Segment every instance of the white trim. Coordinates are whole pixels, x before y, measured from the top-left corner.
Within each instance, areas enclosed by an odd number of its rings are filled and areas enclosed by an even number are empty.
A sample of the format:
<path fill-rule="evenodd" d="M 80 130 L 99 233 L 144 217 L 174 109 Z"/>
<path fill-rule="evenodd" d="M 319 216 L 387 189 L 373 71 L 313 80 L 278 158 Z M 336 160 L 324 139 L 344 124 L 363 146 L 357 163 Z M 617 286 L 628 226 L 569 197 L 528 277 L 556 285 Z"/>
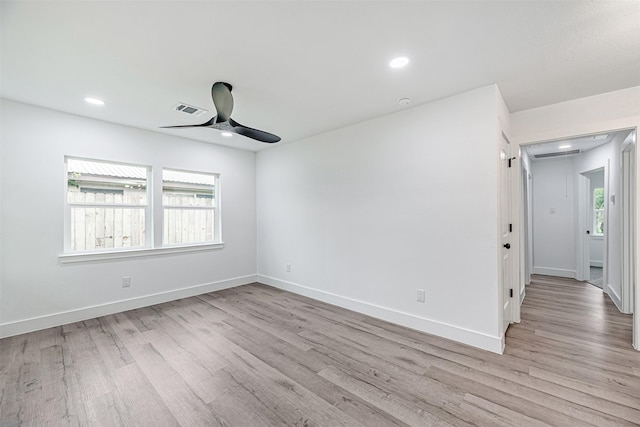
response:
<path fill-rule="evenodd" d="M 618 294 L 610 284 L 608 284 L 603 288 L 607 289 L 607 293 L 611 299 L 618 309 L 618 310 L 622 312 L 622 301 L 619 294 Z"/>
<path fill-rule="evenodd" d="M 168 291 L 122 300 L 66 311 L 0 324 L 0 339 L 12 336 L 44 329 L 112 314 L 152 305 L 203 294 L 256 282 L 256 275 L 249 275 L 240 277 Z"/>
<path fill-rule="evenodd" d="M 602 268 L 603 266 L 603 261 L 597 260 L 590 260 L 590 267 L 598 267 Z"/>
<path fill-rule="evenodd" d="M 212 243 L 188 245 L 176 246 L 168 246 L 160 248 L 144 248 L 125 250 L 97 252 L 73 253 L 62 254 L 58 255 L 58 259 L 61 264 L 85 262 L 101 261 L 117 259 L 141 257 L 152 257 L 173 254 L 186 253 L 222 249 L 225 243 Z"/>
<path fill-rule="evenodd" d="M 519 301 L 519 305 L 522 305 L 524 301 L 526 294 L 526 289 L 527 288 L 523 287 L 521 292 L 520 295 Z"/>
<path fill-rule="evenodd" d="M 331 293 L 271 277 L 258 274 L 257 278 L 258 282 L 274 287 L 318 300 L 406 327 L 456 341 L 502 355 L 504 348 L 504 337 L 493 336 L 480 332 L 440 322 L 411 314 L 347 297 Z"/>
<path fill-rule="evenodd" d="M 633 130 L 622 145 L 620 154 L 621 164 L 621 185 L 620 192 L 622 197 L 620 198 L 622 215 L 622 246 L 621 250 L 622 258 L 622 281 L 621 285 L 622 293 L 622 313 L 634 313 L 634 294 L 637 290 L 633 285 L 633 279 L 637 266 L 634 259 L 636 232 L 635 230 L 637 226 L 635 222 L 634 211 L 636 208 L 636 189 L 635 176 L 636 162 L 635 155 L 637 130 Z"/>
<path fill-rule="evenodd" d="M 533 273 L 535 274 L 552 276 L 561 277 L 571 278 L 576 279 L 576 272 L 573 270 L 560 269 L 554 268 L 541 267 L 533 266 Z"/>

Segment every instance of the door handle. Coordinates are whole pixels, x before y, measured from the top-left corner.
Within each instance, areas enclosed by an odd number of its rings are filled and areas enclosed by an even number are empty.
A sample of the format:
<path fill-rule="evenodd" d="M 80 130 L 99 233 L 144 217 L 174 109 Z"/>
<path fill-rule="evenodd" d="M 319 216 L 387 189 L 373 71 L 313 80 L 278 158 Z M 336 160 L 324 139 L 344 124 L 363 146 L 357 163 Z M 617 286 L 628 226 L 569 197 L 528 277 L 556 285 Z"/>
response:
<path fill-rule="evenodd" d="M 507 243 L 503 245 L 504 248 L 509 249 L 510 249 L 511 246 L 510 243 Z"/>
<path fill-rule="evenodd" d="M 590 230 L 586 230 L 586 234 L 590 234 Z"/>

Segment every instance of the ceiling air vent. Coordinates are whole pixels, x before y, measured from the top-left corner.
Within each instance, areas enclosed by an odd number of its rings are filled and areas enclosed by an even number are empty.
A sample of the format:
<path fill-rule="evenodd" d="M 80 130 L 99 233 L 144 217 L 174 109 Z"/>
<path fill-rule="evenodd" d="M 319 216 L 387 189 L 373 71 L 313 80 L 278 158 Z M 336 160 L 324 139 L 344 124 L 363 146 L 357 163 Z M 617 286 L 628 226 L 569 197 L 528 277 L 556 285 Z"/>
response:
<path fill-rule="evenodd" d="M 207 110 L 197 107 L 184 103 L 183 104 L 182 102 L 177 104 L 174 108 L 177 112 L 178 111 L 194 116 L 199 116 L 203 114 L 208 112 Z"/>
<path fill-rule="evenodd" d="M 578 154 L 582 151 L 578 149 L 574 149 L 576 150 L 565 151 L 550 153 L 538 154 L 534 155 L 534 158 L 545 158 L 563 156 Z"/>

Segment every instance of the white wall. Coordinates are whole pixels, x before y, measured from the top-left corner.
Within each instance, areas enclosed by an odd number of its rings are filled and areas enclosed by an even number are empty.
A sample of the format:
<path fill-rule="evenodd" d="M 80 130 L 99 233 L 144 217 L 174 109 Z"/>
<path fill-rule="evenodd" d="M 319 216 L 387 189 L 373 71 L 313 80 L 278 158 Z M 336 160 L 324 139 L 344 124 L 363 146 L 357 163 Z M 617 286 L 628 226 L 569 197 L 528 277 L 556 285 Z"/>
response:
<path fill-rule="evenodd" d="M 559 157 L 533 161 L 531 167 L 533 192 L 532 190 L 533 273 L 574 278 L 576 274 L 575 245 L 575 192 L 574 188 L 575 182 L 573 159 L 569 157 Z"/>
<path fill-rule="evenodd" d="M 248 152 L 108 123 L 3 100 L 2 104 L 1 213 L 2 248 L 1 279 L 0 334 L 5 336 L 150 304 L 254 281 L 256 272 L 255 153 Z M 155 168 L 168 167 L 220 173 L 224 248 L 210 251 L 124 260 L 60 265 L 57 256 L 63 252 L 63 203 L 66 185 L 64 163 L 66 155 L 151 165 Z M 122 276 L 132 276 L 132 287 L 125 289 L 120 286 Z"/>
<path fill-rule="evenodd" d="M 500 96 L 495 85 L 306 139 L 259 152 L 257 156 L 258 272 L 260 281 L 405 325 L 498 352 L 502 350 L 499 318 L 497 226 L 498 150 L 498 113 Z M 426 289 L 426 303 L 416 302 L 416 289 Z"/>
<path fill-rule="evenodd" d="M 589 247 L 590 251 L 590 267 L 603 267 L 604 257 L 603 259 L 604 251 L 604 240 L 602 236 L 590 236 L 590 243 Z"/>
<path fill-rule="evenodd" d="M 518 112 L 511 115 L 512 141 L 517 144 L 524 144 L 548 140 L 561 139 L 581 135 L 600 133 L 614 130 L 640 127 L 640 86 L 622 90 Z M 640 306 L 640 292 L 636 290 L 635 294 L 634 339 L 634 347 L 640 350 L 640 316 L 637 311 Z M 635 256 L 636 266 L 640 265 L 640 250 L 638 250 L 638 239 L 635 235 Z M 636 268 L 634 281 L 637 290 L 640 282 L 640 269 Z M 640 192 L 640 174 L 635 175 L 636 193 Z M 640 151 L 636 146 L 635 155 L 635 165 L 640 164 Z M 640 224 L 640 209 L 636 209 L 635 220 L 636 224 Z"/>

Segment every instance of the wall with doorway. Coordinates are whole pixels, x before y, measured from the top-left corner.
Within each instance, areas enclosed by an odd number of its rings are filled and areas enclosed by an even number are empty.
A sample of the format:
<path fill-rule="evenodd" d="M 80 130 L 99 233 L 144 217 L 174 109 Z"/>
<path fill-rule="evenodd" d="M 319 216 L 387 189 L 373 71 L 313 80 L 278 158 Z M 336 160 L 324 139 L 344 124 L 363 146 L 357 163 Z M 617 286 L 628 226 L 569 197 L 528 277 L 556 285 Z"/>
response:
<path fill-rule="evenodd" d="M 622 132 L 612 142 L 574 156 L 535 160 L 530 163 L 533 177 L 533 273 L 575 278 L 580 276 L 576 270 L 578 264 L 576 255 L 584 230 L 578 230 L 579 201 L 577 180 L 578 174 L 585 174 L 591 181 L 590 199 L 595 187 L 605 188 L 607 214 L 605 218 L 605 234 L 609 232 L 609 237 L 593 236 L 592 211 L 587 212 L 588 222 L 587 228 L 591 233 L 589 245 L 590 257 L 593 266 L 605 267 L 606 262 L 603 290 L 611 295 L 612 300 L 619 306 L 621 287 L 621 252 L 620 248 L 621 214 L 616 198 L 620 187 L 620 163 L 617 158 L 622 143 L 629 133 Z M 615 243 L 607 245 L 607 241 Z"/>
<path fill-rule="evenodd" d="M 533 180 L 532 202 L 533 244 L 533 274 L 539 274 L 575 278 L 576 272 L 575 245 L 575 177 L 573 159 L 569 157 L 558 157 L 532 161 L 531 169 Z"/>
<path fill-rule="evenodd" d="M 595 134 L 620 129 L 640 129 L 640 86 L 634 87 L 541 107 L 514 113 L 510 115 L 511 129 L 511 141 L 518 145 L 527 144 L 540 141 L 557 140 L 582 135 Z M 634 315 L 633 346 L 640 351 L 640 315 Z M 640 251 L 638 247 L 638 239 L 635 235 L 633 259 L 636 266 L 640 265 Z M 633 274 L 632 282 L 637 290 L 640 283 L 640 268 L 636 268 Z M 636 196 L 640 188 L 640 173 L 636 173 L 634 179 Z M 640 308 L 640 292 L 635 291 L 633 304 L 636 308 Z M 635 165 L 640 164 L 640 150 L 636 148 L 633 155 Z M 640 223 L 640 209 L 635 209 L 634 220 L 636 224 Z"/>

